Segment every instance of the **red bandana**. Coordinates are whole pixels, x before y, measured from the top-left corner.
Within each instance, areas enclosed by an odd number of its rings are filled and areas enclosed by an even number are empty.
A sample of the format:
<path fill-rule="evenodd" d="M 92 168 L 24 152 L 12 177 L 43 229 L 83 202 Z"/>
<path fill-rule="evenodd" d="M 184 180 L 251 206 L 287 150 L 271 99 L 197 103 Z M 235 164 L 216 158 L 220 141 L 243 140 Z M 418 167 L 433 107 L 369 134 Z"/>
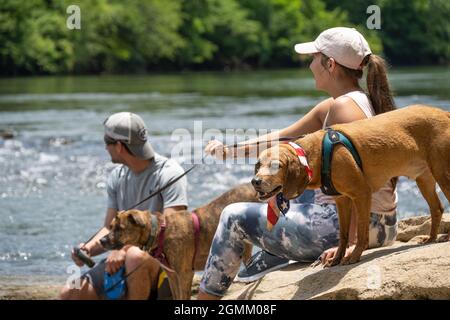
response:
<path fill-rule="evenodd" d="M 268 202 L 267 215 L 267 229 L 270 231 L 277 222 L 281 212 L 284 216 L 287 213 L 290 207 L 290 203 L 288 199 L 287 200 L 281 192 L 270 198 Z"/>
<path fill-rule="evenodd" d="M 273 227 L 278 221 L 280 215 L 280 211 L 284 216 L 288 211 L 290 207 L 289 200 L 284 197 L 283 193 L 280 192 L 276 195 L 272 197 L 268 200 L 267 219 L 267 227 L 270 232 Z M 312 178 L 312 169 L 309 167 L 304 149 L 298 145 L 292 142 L 285 142 L 288 144 L 295 150 L 301 164 L 305 167 L 310 182 Z"/>
<path fill-rule="evenodd" d="M 288 144 L 292 147 L 294 148 L 301 164 L 304 166 L 310 181 L 312 178 L 312 170 L 309 166 L 306 158 L 306 154 L 303 148 L 302 148 L 298 145 L 292 142 L 285 142 Z"/>

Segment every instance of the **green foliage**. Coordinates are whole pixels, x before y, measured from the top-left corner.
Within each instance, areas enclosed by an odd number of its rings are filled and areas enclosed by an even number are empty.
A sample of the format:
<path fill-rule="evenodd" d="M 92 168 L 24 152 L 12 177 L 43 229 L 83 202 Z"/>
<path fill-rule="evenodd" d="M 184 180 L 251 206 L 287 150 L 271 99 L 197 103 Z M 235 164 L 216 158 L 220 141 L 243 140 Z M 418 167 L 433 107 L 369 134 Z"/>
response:
<path fill-rule="evenodd" d="M 150 70 L 163 70 L 213 68 L 280 67 L 298 65 L 299 60 L 293 49 L 295 43 L 314 40 L 321 31 L 334 26 L 352 26 L 360 30 L 368 40 L 374 53 L 384 53 L 393 63 L 447 64 L 450 59 L 449 22 L 450 4 L 447 0 L 229 0 L 77 0 L 1 0 L 0 5 L 0 74 L 7 75 L 25 74 L 114 73 L 146 72 Z M 365 24 L 368 17 L 366 13 L 367 5 L 378 4 L 382 9 L 382 30 L 367 30 Z M 77 4 L 81 10 L 81 30 L 69 30 L 66 26 L 67 6 Z"/>
<path fill-rule="evenodd" d="M 382 11 L 382 23 L 381 34 L 386 54 L 390 59 L 392 63 L 403 64 L 448 64 L 450 60 L 450 25 L 449 21 L 450 13 L 450 1 L 446 0 L 380 0 L 380 4 Z"/>
<path fill-rule="evenodd" d="M 380 0 L 324 0 L 325 5 L 328 10 L 339 9 L 347 12 L 349 22 L 355 25 L 365 26 L 366 21 L 368 16 L 366 12 L 368 6 L 373 5 L 377 5 Z"/>
<path fill-rule="evenodd" d="M 149 0 L 145 1 L 133 0 L 125 2 L 121 1 L 95 0 L 83 0 L 78 3 L 81 9 L 81 30 L 70 31 L 72 41 L 77 59 L 74 72 L 132 72 L 145 71 L 148 66 L 158 63 L 161 59 L 174 59 L 176 52 L 184 43 L 178 31 L 181 21 L 178 2 L 170 0 Z M 66 0 L 68 6 L 72 1 Z"/>
<path fill-rule="evenodd" d="M 1 3 L 0 18 L 0 65 L 2 72 L 7 74 L 28 73 L 56 73 L 67 72 L 73 64 L 74 60 L 72 46 L 68 38 L 68 34 L 65 25 L 65 17 L 56 14 L 54 10 L 47 10 L 45 2 L 40 0 L 23 1 L 5 0 Z"/>
<path fill-rule="evenodd" d="M 369 34 L 369 38 L 373 36 L 381 40 L 384 53 L 392 64 L 448 64 L 450 60 L 450 1 L 446 0 L 324 0 L 328 9 L 340 8 L 348 12 L 348 16 L 351 23 L 364 27 L 368 16 L 366 12 L 367 7 L 372 4 L 379 5 L 381 10 L 381 30 L 375 30 L 369 33 L 365 32 L 364 35 Z M 373 51 L 376 52 L 372 46 Z"/>
<path fill-rule="evenodd" d="M 225 1 L 215 0 L 185 0 L 182 7 L 184 22 L 181 31 L 188 44 L 180 53 L 179 63 L 183 65 L 205 64 L 211 66 L 221 66 L 242 67 L 248 65 L 262 67 L 287 66 L 294 64 L 298 60 L 293 49 L 296 42 L 303 41 L 311 41 L 324 29 L 338 25 L 345 25 L 347 20 L 344 13 L 338 10 L 326 11 L 322 0 L 229 0 Z"/>

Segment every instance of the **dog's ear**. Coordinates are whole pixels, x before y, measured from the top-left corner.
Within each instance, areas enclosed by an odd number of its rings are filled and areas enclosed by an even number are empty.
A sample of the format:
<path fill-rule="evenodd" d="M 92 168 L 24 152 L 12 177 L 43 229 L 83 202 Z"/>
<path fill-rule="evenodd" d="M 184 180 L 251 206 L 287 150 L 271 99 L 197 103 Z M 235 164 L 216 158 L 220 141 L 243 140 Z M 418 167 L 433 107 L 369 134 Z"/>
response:
<path fill-rule="evenodd" d="M 304 166 L 300 162 L 297 155 L 291 150 L 284 148 L 282 152 L 283 152 L 283 157 L 287 157 L 287 166 L 284 178 L 283 189 L 283 193 L 287 199 L 293 199 L 297 197 L 303 193 L 306 188 L 307 184 L 309 180 L 307 173 Z"/>
<path fill-rule="evenodd" d="M 141 211 L 135 210 L 137 211 L 134 211 L 128 215 L 128 218 L 130 222 L 137 225 L 141 227 L 146 227 L 148 219 L 148 217 L 150 213 L 147 211 Z"/>

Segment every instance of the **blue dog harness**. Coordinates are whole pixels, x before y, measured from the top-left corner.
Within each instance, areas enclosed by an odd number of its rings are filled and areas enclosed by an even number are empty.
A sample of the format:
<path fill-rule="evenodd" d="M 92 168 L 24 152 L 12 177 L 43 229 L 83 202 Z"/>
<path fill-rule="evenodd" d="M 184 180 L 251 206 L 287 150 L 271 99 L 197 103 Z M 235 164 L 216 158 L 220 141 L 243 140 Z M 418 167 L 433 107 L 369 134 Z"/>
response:
<path fill-rule="evenodd" d="M 326 132 L 323 139 L 322 148 L 322 161 L 321 180 L 322 184 L 321 189 L 324 194 L 332 196 L 340 194 L 335 188 L 332 182 L 331 177 L 331 164 L 334 148 L 337 144 L 341 144 L 349 150 L 356 162 L 360 169 L 362 170 L 362 163 L 359 155 L 356 149 L 350 140 L 343 134 L 330 128 L 325 128 Z"/>

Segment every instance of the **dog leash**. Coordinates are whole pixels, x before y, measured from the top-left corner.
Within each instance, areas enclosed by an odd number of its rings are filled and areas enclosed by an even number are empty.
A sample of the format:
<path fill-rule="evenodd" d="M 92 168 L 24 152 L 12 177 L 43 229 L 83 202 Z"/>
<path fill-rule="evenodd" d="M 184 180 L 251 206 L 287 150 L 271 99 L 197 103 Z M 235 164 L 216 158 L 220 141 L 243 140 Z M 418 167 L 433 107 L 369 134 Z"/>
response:
<path fill-rule="evenodd" d="M 168 183 L 168 184 L 153 192 L 148 196 L 132 206 L 126 209 L 125 211 L 130 210 L 136 207 L 156 195 L 160 193 L 172 185 L 195 168 L 198 164 L 194 164 L 194 165 L 176 178 Z M 238 143 L 231 145 L 224 145 L 224 147 L 229 148 L 235 148 L 245 146 L 254 145 L 258 145 L 262 143 L 274 142 L 278 142 L 289 141 L 303 137 L 305 135 L 301 135 L 297 137 L 286 137 L 265 141 L 259 141 L 251 143 L 244 144 Z M 103 227 L 102 227 L 85 242 L 85 245 L 92 240 L 98 233 Z M 206 155 L 202 157 L 202 163 L 206 156 Z M 85 248 L 84 247 L 79 249 Z"/>
<path fill-rule="evenodd" d="M 193 166 L 177 177 L 164 186 L 153 192 L 148 196 L 140 201 L 136 204 L 125 210 L 126 211 L 138 206 L 166 189 L 193 170 L 198 164 L 194 164 Z M 76 247 L 74 249 L 75 254 L 85 263 L 90 267 L 94 267 L 95 263 L 89 256 L 82 251 L 85 245 L 93 239 L 103 227 L 102 227 L 93 235 L 85 242 L 82 248 Z M 225 145 L 225 147 L 230 148 L 244 147 L 251 145 L 258 145 L 262 143 L 290 141 L 295 140 L 304 136 L 303 135 L 296 137 L 285 137 L 277 139 L 265 141 L 258 141 L 251 143 L 244 144 L 238 143 L 231 145 Z M 114 284 L 112 286 L 105 290 L 105 293 L 111 291 L 118 285 L 124 281 L 141 267 L 146 261 L 142 261 L 138 266 L 128 273 L 124 275 L 122 279 Z M 197 215 L 193 218 L 194 230 L 196 234 L 200 228 L 199 222 Z M 195 250 L 193 259 L 192 264 L 192 268 L 194 269 L 195 254 L 198 248 L 198 240 L 195 236 Z M 161 267 L 169 272 L 176 272 L 167 266 L 160 262 Z M 202 157 L 202 163 L 203 161 L 206 156 Z"/>
<path fill-rule="evenodd" d="M 172 185 L 183 177 L 195 168 L 197 164 L 194 164 L 193 166 L 168 183 L 164 186 L 151 193 L 150 195 L 140 201 L 129 208 L 124 211 L 130 210 L 138 206 L 156 195 L 160 194 L 164 190 Z M 91 268 L 96 264 L 87 254 L 85 254 L 83 249 L 85 245 L 91 241 L 103 228 L 102 226 L 98 231 L 91 236 L 84 244 L 82 247 L 74 247 L 74 254 L 87 265 Z"/>
<path fill-rule="evenodd" d="M 138 206 L 148 200 L 154 196 L 159 194 L 166 189 L 193 170 L 198 164 L 194 164 L 193 166 L 171 181 L 164 186 L 153 192 L 148 196 L 124 211 L 132 209 Z M 87 243 L 88 243 L 104 228 L 102 227 L 95 233 L 86 241 L 82 247 L 74 246 L 74 254 L 87 265 L 91 268 L 96 264 L 87 254 L 86 255 L 83 249 Z M 226 145 L 223 147 L 230 148 L 235 148 L 248 146 L 253 145 L 258 145 L 263 143 L 280 142 L 295 140 L 304 136 L 305 135 L 301 135 L 296 137 L 283 137 L 278 139 L 274 139 L 265 141 L 258 141 L 251 143 L 241 144 L 243 143 L 236 143 L 232 145 Z M 202 163 L 206 156 L 206 155 L 202 157 Z"/>
<path fill-rule="evenodd" d="M 292 137 L 283 137 L 281 138 L 264 141 L 258 141 L 250 143 L 236 143 L 232 145 L 226 145 L 223 147 L 230 148 L 244 147 L 246 146 L 257 145 L 265 143 L 280 142 L 285 142 L 295 140 L 303 137 L 306 135 L 298 135 L 300 136 Z"/>
<path fill-rule="evenodd" d="M 191 218 L 193 223 L 194 229 L 194 252 L 192 260 L 192 271 L 195 271 L 195 262 L 199 246 L 200 235 L 200 231 L 201 227 L 198 215 L 195 209 L 191 213 Z"/>

